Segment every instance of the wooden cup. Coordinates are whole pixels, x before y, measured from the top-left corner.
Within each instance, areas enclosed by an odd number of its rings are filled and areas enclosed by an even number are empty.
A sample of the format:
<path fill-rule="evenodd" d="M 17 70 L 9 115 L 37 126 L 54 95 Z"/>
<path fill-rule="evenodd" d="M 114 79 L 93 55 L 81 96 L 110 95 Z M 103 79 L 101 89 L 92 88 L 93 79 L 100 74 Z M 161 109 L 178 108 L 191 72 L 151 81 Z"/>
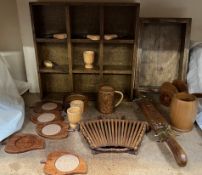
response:
<path fill-rule="evenodd" d="M 120 91 L 115 91 L 113 87 L 109 86 L 104 86 L 106 85 L 102 86 L 99 89 L 97 100 L 97 106 L 99 111 L 104 114 L 109 114 L 113 113 L 115 107 L 119 106 L 122 101 L 124 96 L 122 92 Z M 120 95 L 120 99 L 115 104 L 115 94 L 119 94 Z"/>
<path fill-rule="evenodd" d="M 187 132 L 191 130 L 192 130 L 195 119 L 197 114 L 197 101 L 196 97 L 192 95 L 185 92 L 183 92 L 175 94 L 172 100 L 170 108 L 170 112 L 171 124 L 173 128 L 174 129 L 181 132 Z"/>
<path fill-rule="evenodd" d="M 79 107 L 71 107 L 67 109 L 67 115 L 70 125 L 71 128 L 74 129 L 76 128 L 78 123 L 80 122 L 82 114 L 81 112 L 81 108 Z"/>
<path fill-rule="evenodd" d="M 80 107 L 81 111 L 82 114 L 84 111 L 84 102 L 81 100 L 74 100 L 70 102 L 70 106 L 73 107 Z"/>
<path fill-rule="evenodd" d="M 84 50 L 83 55 L 85 66 L 86 69 L 92 69 L 93 67 L 93 65 L 95 53 L 94 51 L 85 51 Z"/>

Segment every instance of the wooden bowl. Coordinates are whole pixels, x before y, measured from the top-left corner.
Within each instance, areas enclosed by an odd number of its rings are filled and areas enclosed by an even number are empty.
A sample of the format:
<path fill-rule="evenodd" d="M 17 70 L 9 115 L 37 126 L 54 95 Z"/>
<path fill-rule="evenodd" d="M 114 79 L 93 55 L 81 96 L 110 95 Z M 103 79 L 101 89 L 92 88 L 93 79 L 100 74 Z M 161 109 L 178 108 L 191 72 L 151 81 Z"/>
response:
<path fill-rule="evenodd" d="M 187 132 L 191 130 L 192 130 L 195 119 L 197 114 L 197 100 L 195 96 L 184 92 L 179 93 L 175 94 L 172 100 L 170 108 L 170 112 L 171 124 L 173 128 L 174 129 L 181 132 Z"/>
<path fill-rule="evenodd" d="M 174 80 L 172 83 L 177 89 L 179 92 L 188 92 L 188 87 L 185 81 L 179 80 Z"/>
<path fill-rule="evenodd" d="M 170 82 L 166 82 L 162 84 L 159 90 L 160 96 L 160 101 L 163 105 L 168 106 L 170 106 L 171 101 L 173 96 L 178 92 L 177 88 L 171 83 Z"/>
<path fill-rule="evenodd" d="M 70 106 L 70 102 L 74 100 L 80 100 L 84 101 L 84 111 L 85 111 L 88 105 L 88 97 L 84 95 L 80 94 L 70 94 L 72 95 L 64 96 L 63 101 L 63 108 L 66 113 L 67 110 Z"/>

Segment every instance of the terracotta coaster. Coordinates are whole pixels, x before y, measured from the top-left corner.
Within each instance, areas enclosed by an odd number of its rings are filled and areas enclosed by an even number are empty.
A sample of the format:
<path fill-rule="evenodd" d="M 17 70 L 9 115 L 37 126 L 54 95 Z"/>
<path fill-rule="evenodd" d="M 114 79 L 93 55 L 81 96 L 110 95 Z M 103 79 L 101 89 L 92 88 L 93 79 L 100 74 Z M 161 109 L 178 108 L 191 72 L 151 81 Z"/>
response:
<path fill-rule="evenodd" d="M 50 153 L 48 156 L 46 163 L 44 167 L 44 173 L 50 175 L 60 175 L 77 174 L 86 174 L 87 172 L 87 165 L 84 160 L 76 155 L 61 151 L 55 151 L 57 152 Z"/>
<path fill-rule="evenodd" d="M 42 101 L 44 102 L 40 102 L 36 103 L 34 109 L 33 109 L 35 113 L 40 113 L 54 111 L 61 111 L 62 109 L 62 104 L 57 102 L 47 101 Z"/>
<path fill-rule="evenodd" d="M 42 124 L 38 124 L 36 127 L 36 131 L 40 136 L 51 139 L 59 139 L 67 137 L 68 133 L 68 126 L 69 128 L 68 124 L 61 121 L 53 121 L 55 122 L 51 122 Z"/>
<path fill-rule="evenodd" d="M 42 124 L 44 123 L 56 121 L 63 120 L 63 118 L 61 116 L 61 112 L 59 111 L 50 111 L 52 112 L 37 113 L 32 114 L 30 118 L 33 123 L 38 124 Z"/>
<path fill-rule="evenodd" d="M 37 149 L 43 149 L 45 147 L 45 143 L 44 140 L 36 135 L 32 134 L 15 134 L 9 139 L 5 147 L 5 152 L 10 153 L 21 153 L 32 150 Z"/>

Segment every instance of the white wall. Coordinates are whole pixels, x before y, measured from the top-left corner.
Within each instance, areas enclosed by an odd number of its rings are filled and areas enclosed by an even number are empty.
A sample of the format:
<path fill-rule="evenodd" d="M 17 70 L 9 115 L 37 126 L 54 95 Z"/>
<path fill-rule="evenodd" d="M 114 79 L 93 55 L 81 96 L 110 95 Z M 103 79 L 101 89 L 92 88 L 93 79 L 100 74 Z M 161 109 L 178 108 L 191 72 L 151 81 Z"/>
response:
<path fill-rule="evenodd" d="M 20 80 L 26 80 L 26 75 L 25 70 L 24 59 L 22 49 L 22 43 L 20 33 L 19 23 L 18 19 L 16 1 L 14 0 L 0 0 L 0 54 L 4 55 L 8 62 L 10 66 L 12 74 L 16 77 L 13 78 Z"/>
<path fill-rule="evenodd" d="M 192 26 L 191 39 L 195 41 L 202 41 L 202 23 L 201 16 L 202 0 L 137 0 L 136 2 L 139 2 L 141 7 L 140 12 L 140 17 L 188 17 L 192 18 Z M 32 37 L 31 28 L 30 16 L 29 7 L 29 2 L 34 0 L 17 0 L 17 5 L 19 18 L 21 29 L 21 34 L 25 59 L 26 68 L 27 72 L 27 80 L 31 83 L 32 87 L 31 92 L 38 92 L 38 79 L 36 69 L 36 65 L 35 56 Z M 134 2 L 136 1 L 130 0 L 109 0 L 112 2 L 116 1 L 123 2 Z M 87 0 L 83 0 L 84 3 Z M 83 1 L 81 0 L 75 0 L 78 1 Z M 93 1 L 96 2 L 96 0 Z"/>

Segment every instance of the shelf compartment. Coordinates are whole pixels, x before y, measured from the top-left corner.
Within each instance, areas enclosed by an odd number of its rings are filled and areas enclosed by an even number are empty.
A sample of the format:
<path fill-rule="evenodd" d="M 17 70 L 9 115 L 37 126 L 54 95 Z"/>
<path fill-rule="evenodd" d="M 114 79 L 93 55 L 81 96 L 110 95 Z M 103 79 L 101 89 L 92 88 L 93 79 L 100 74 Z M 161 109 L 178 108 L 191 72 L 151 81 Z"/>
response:
<path fill-rule="evenodd" d="M 128 65 L 128 68 L 131 67 L 130 70 L 132 69 L 133 50 L 133 45 L 129 44 L 105 44 L 104 47 L 104 53 L 103 66 L 117 66 L 117 68 L 124 66 L 126 69 Z"/>
<path fill-rule="evenodd" d="M 103 66 L 103 73 L 106 74 L 132 74 L 132 67 L 130 66 L 124 66 L 110 65 L 112 66 L 107 65 L 109 66 Z"/>
<path fill-rule="evenodd" d="M 186 75 L 188 63 L 189 46 L 191 22 L 191 19 L 185 18 L 179 19 L 181 18 L 141 18 L 140 23 L 140 32 L 138 48 L 138 54 L 137 59 L 138 61 L 136 78 L 135 83 L 136 89 L 153 90 L 157 89 L 155 87 L 160 87 L 162 83 L 166 81 L 171 82 L 175 79 L 186 80 Z"/>
<path fill-rule="evenodd" d="M 86 69 L 83 64 L 82 66 L 80 65 L 76 65 L 78 66 L 74 66 L 73 69 L 73 73 L 89 74 L 93 73 L 91 74 L 95 73 L 99 74 L 99 67 L 98 66 L 94 66 L 94 68 L 90 69 Z"/>
<path fill-rule="evenodd" d="M 128 97 L 130 96 L 131 82 L 131 76 L 129 75 L 116 75 L 108 74 L 103 76 L 103 82 L 104 84 L 112 86 L 116 90 L 122 91 L 124 94 L 125 95 Z"/>
<path fill-rule="evenodd" d="M 50 37 L 50 35 L 58 33 L 66 33 L 66 13 L 65 6 L 62 5 L 64 4 L 59 5 L 55 4 L 56 5 L 45 4 L 47 5 L 33 5 L 32 8 L 32 13 L 33 21 L 36 37 L 41 37 L 43 38 Z"/>
<path fill-rule="evenodd" d="M 62 39 L 48 38 L 36 38 L 36 42 L 39 43 L 66 43 L 67 41 L 67 39 Z"/>
<path fill-rule="evenodd" d="M 52 68 L 41 67 L 39 70 L 40 73 L 53 73 L 64 74 L 68 74 L 69 73 L 68 66 L 69 65 L 54 65 L 54 67 Z"/>
<path fill-rule="evenodd" d="M 71 92 L 70 85 L 69 87 L 70 81 L 70 76 L 67 74 L 52 74 L 46 73 L 48 74 L 41 74 L 41 83 L 43 91 L 44 94 L 51 93 L 58 93 L 67 92 Z"/>
<path fill-rule="evenodd" d="M 74 91 L 76 92 L 85 93 L 89 93 L 93 92 L 94 93 L 98 92 L 98 88 L 100 84 L 100 78 L 99 74 L 74 74 L 73 79 L 74 87 Z"/>
<path fill-rule="evenodd" d="M 138 13 L 138 9 L 137 11 L 138 6 L 129 6 L 125 5 L 125 6 L 114 5 L 104 6 L 104 34 L 117 34 L 120 39 L 134 39 L 135 33 L 135 24 L 137 19 L 136 18 L 136 13 Z"/>
<path fill-rule="evenodd" d="M 91 50 L 89 51 L 94 51 L 95 53 L 95 57 L 94 61 L 93 66 L 98 67 L 99 67 L 99 45 L 97 44 L 88 43 L 90 44 L 79 43 L 81 44 L 76 43 L 72 45 L 72 56 L 73 68 L 76 67 L 84 67 L 83 52 L 86 51 Z"/>
<path fill-rule="evenodd" d="M 78 5 L 80 6 L 74 5 L 70 6 L 71 28 L 72 33 L 71 34 L 72 37 L 70 38 L 79 39 L 85 39 L 87 34 L 100 34 L 100 7 L 97 5 L 91 5 L 87 4 L 89 5 Z"/>
<path fill-rule="evenodd" d="M 38 58 L 39 62 L 38 63 L 40 68 L 43 67 L 44 67 L 43 62 L 45 60 L 49 60 L 57 64 L 58 65 L 64 66 L 68 64 L 67 53 L 67 45 L 63 43 L 39 43 L 37 44 L 38 54 Z M 59 67 L 60 71 L 61 70 L 60 68 L 62 67 Z"/>

